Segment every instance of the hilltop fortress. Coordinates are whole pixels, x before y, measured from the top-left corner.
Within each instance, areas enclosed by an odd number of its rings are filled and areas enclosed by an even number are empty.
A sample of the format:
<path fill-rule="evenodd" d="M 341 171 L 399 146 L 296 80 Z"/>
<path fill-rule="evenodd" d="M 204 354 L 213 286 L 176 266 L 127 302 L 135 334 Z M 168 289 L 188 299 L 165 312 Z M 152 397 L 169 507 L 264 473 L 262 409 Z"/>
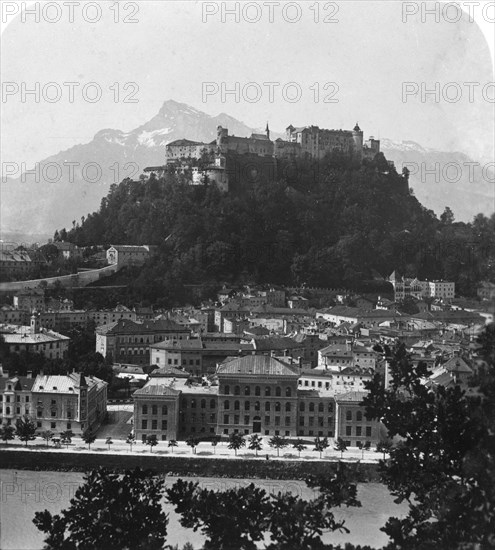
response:
<path fill-rule="evenodd" d="M 335 130 L 321 129 L 317 126 L 296 127 L 289 125 L 286 129 L 285 140 L 279 138 L 272 142 L 268 123 L 264 134 L 253 133 L 250 137 L 240 137 L 228 134 L 228 129 L 218 125 L 216 140 L 206 143 L 182 139 L 171 142 L 166 147 L 166 166 L 145 168 L 145 174 L 155 173 L 159 175 L 169 168 L 190 178 L 192 184 L 214 183 L 223 191 L 228 191 L 229 187 L 243 179 L 253 179 L 263 174 L 273 178 L 277 173 L 277 159 L 295 160 L 300 159 L 323 159 L 326 154 L 338 151 L 357 160 L 368 159 L 372 160 L 380 150 L 380 141 L 372 137 L 363 143 L 363 132 L 357 123 L 352 130 Z"/>

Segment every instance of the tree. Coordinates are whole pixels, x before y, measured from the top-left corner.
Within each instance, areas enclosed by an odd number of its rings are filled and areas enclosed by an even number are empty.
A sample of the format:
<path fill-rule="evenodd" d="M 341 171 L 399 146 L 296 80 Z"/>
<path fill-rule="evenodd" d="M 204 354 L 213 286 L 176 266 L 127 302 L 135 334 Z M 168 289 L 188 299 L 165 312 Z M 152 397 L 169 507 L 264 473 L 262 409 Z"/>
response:
<path fill-rule="evenodd" d="M 10 440 L 14 440 L 14 434 L 15 430 L 14 426 L 10 425 L 2 425 L 0 428 L 0 437 L 6 444 Z"/>
<path fill-rule="evenodd" d="M 357 444 L 358 448 L 362 451 L 362 459 L 364 459 L 364 453 L 365 449 L 366 451 L 370 449 L 371 445 L 369 441 L 365 442 L 367 443 L 358 442 Z"/>
<path fill-rule="evenodd" d="M 299 459 L 301 455 L 301 451 L 302 451 L 306 449 L 306 445 L 305 445 L 303 440 L 299 438 L 300 439 L 295 440 L 295 441 L 292 446 L 293 446 L 293 448 L 297 450 L 299 454 Z"/>
<path fill-rule="evenodd" d="M 270 447 L 275 448 L 277 451 L 277 457 L 279 457 L 280 448 L 281 449 L 282 449 L 288 446 L 288 440 L 284 437 L 276 435 L 269 440 L 269 443 Z"/>
<path fill-rule="evenodd" d="M 342 438 L 339 437 L 337 440 L 334 449 L 341 452 L 341 458 L 343 458 L 343 453 L 347 450 L 347 446 L 345 442 Z"/>
<path fill-rule="evenodd" d="M 113 443 L 113 441 L 111 437 L 108 437 L 106 440 L 106 445 L 108 446 L 108 450 L 110 450 L 110 447 Z"/>
<path fill-rule="evenodd" d="M 228 448 L 234 450 L 236 457 L 237 455 L 237 451 L 241 448 L 245 447 L 246 443 L 246 441 L 243 435 L 238 433 L 232 433 L 229 435 L 229 439 Z"/>
<path fill-rule="evenodd" d="M 211 439 L 211 444 L 214 450 L 214 454 L 216 454 L 216 447 L 220 441 L 220 436 L 218 435 L 214 435 Z"/>
<path fill-rule="evenodd" d="M 207 538 L 204 546 L 205 550 L 257 550 L 256 542 L 263 540 L 263 533 L 267 526 L 267 518 L 270 508 L 265 491 L 251 484 L 246 487 L 242 487 L 221 492 L 199 488 L 199 484 L 178 480 L 173 486 L 166 491 L 168 499 L 175 507 L 175 512 L 181 516 L 180 521 L 182 527 L 200 530 Z"/>
<path fill-rule="evenodd" d="M 150 448 L 150 452 L 152 452 L 154 445 L 155 447 L 158 443 L 157 436 L 153 434 L 154 435 L 149 435 L 146 437 L 145 444 L 149 446 Z"/>
<path fill-rule="evenodd" d="M 29 441 L 34 440 L 36 437 L 35 432 L 36 434 L 37 424 L 27 415 L 17 420 L 16 425 L 16 433 L 17 437 L 27 445 Z"/>
<path fill-rule="evenodd" d="M 123 476 L 104 469 L 99 469 L 85 475 L 83 485 L 77 489 L 68 509 L 64 510 L 58 515 L 53 515 L 47 510 L 36 512 L 33 522 L 39 530 L 46 534 L 44 549 L 51 550 L 82 548 L 160 550 L 164 547 L 167 531 L 168 520 L 162 506 L 162 494 L 164 487 L 164 479 L 142 470 L 126 471 Z"/>
<path fill-rule="evenodd" d="M 61 443 L 66 445 L 67 449 L 68 449 L 70 443 L 71 443 L 73 435 L 73 432 L 70 430 L 66 430 L 68 431 L 61 432 L 60 437 Z"/>
<path fill-rule="evenodd" d="M 126 443 L 130 446 L 130 452 L 132 452 L 132 448 L 135 443 L 136 443 L 135 436 L 133 433 L 129 433 L 126 439 Z"/>
<path fill-rule="evenodd" d="M 320 458 L 321 459 L 322 458 L 322 454 L 326 448 L 328 448 L 329 445 L 327 437 L 320 439 L 320 437 L 316 437 L 314 441 L 314 450 L 318 452 L 319 452 Z"/>
<path fill-rule="evenodd" d="M 189 436 L 186 440 L 186 444 L 191 447 L 192 453 L 195 454 L 196 452 L 196 448 L 199 443 L 199 439 L 193 436 Z"/>
<path fill-rule="evenodd" d="M 40 436 L 45 440 L 47 448 L 50 441 L 54 436 L 54 434 L 53 432 L 49 430 L 44 430 L 46 431 L 41 432 Z"/>
<path fill-rule="evenodd" d="M 390 452 L 393 447 L 392 443 L 389 441 L 380 441 L 376 446 L 376 452 L 381 453 L 379 452 L 383 453 L 383 460 L 385 460 L 385 455 L 390 453 Z"/>
<path fill-rule="evenodd" d="M 260 542 L 270 537 L 272 542 L 266 547 L 271 550 L 311 550 L 324 548 L 321 538 L 322 531 L 335 530 L 347 531 L 343 521 L 336 521 L 330 508 L 343 505 L 350 506 L 361 506 L 357 498 L 356 471 L 341 463 L 336 472 L 308 478 L 307 482 L 310 487 L 317 488 L 318 498 L 307 502 L 298 496 L 287 493 L 269 494 L 251 484 L 247 487 L 236 488 L 224 491 L 201 489 L 198 483 L 178 481 L 166 492 L 170 502 L 175 508 L 175 512 L 181 516 L 180 522 L 183 527 L 201 531 L 207 538 L 204 546 L 205 550 L 231 550 L 236 549 L 255 550 Z"/>
<path fill-rule="evenodd" d="M 82 437 L 83 441 L 87 444 L 88 444 L 88 448 L 89 450 L 91 445 L 96 439 L 96 435 L 88 428 L 83 432 Z"/>
<path fill-rule="evenodd" d="M 178 444 L 176 440 L 172 439 L 173 440 L 169 440 L 168 445 L 172 450 L 172 454 L 174 452 L 173 449 L 178 446 Z"/>
<path fill-rule="evenodd" d="M 451 225 L 454 221 L 454 215 L 450 207 L 446 206 L 443 213 L 441 214 L 440 219 L 441 222 L 446 225 Z"/>
<path fill-rule="evenodd" d="M 255 450 L 256 454 L 256 456 L 258 456 L 258 452 L 262 449 L 262 438 L 257 434 L 253 434 L 249 437 L 248 444 L 248 448 L 251 450 Z"/>
<path fill-rule="evenodd" d="M 495 324 L 487 325 L 479 341 L 481 345 L 477 368 L 466 389 L 455 383 L 447 387 L 424 384 L 430 374 L 426 364 L 412 362 L 403 345 L 397 346 L 390 361 L 391 371 L 390 387 L 384 388 L 377 377 L 368 384 L 369 392 L 363 401 L 368 418 L 381 418 L 390 438 L 399 437 L 402 441 L 391 450 L 389 460 L 380 462 L 381 475 L 398 503 L 405 500 L 409 503 L 409 514 L 404 518 L 390 518 L 383 530 L 392 539 L 388 547 L 409 550 L 415 548 L 489 548 L 495 545 L 493 526 L 495 522 L 495 490 L 490 480 L 495 479 L 495 450 L 493 428 L 495 424 L 495 364 L 493 353 L 495 342 Z"/>

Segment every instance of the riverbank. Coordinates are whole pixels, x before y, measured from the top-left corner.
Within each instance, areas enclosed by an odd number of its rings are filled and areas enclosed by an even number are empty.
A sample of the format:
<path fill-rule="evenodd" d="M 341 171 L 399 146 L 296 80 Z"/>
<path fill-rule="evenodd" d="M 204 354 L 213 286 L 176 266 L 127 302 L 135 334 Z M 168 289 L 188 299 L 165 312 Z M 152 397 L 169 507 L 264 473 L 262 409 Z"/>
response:
<path fill-rule="evenodd" d="M 117 471 L 121 471 L 138 467 L 149 470 L 157 474 L 165 474 L 175 476 L 200 476 L 207 477 L 244 479 L 248 478 L 257 479 L 299 480 L 304 479 L 309 475 L 328 475 L 338 468 L 339 461 L 309 461 L 266 459 L 262 457 L 217 458 L 213 460 L 209 458 L 193 456 L 153 455 L 149 454 L 143 455 L 102 454 L 64 452 L 60 449 L 56 452 L 37 450 L 33 452 L 12 449 L 0 451 L 0 462 L 3 468 L 9 469 L 43 471 L 85 472 L 100 467 L 104 467 Z M 351 462 L 356 470 L 357 482 L 380 482 L 377 463 Z"/>

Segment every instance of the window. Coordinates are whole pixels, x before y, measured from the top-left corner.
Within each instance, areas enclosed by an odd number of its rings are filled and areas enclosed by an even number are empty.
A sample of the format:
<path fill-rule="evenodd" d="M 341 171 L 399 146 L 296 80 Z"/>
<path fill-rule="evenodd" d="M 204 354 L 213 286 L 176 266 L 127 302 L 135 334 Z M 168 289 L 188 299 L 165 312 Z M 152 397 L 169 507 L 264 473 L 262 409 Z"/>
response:
<path fill-rule="evenodd" d="M 292 392 L 290 387 L 286 387 L 285 393 L 286 397 L 290 397 L 292 396 Z"/>
<path fill-rule="evenodd" d="M 239 410 L 240 408 L 240 403 L 239 401 L 235 401 L 234 404 L 234 410 Z"/>
<path fill-rule="evenodd" d="M 255 389 L 255 396 L 260 396 L 261 394 L 261 390 L 260 386 L 256 386 Z"/>
<path fill-rule="evenodd" d="M 20 395 L 17 395 L 16 397 L 16 401 L 19 402 L 20 402 L 21 398 L 20 400 Z"/>
<path fill-rule="evenodd" d="M 367 437 L 371 437 L 372 433 L 372 429 L 371 426 L 367 426 L 366 429 L 366 435 Z"/>
<path fill-rule="evenodd" d="M 147 420 L 142 420 L 142 429 L 147 429 Z"/>
<path fill-rule="evenodd" d="M 244 424 L 249 424 L 250 417 L 249 416 L 245 416 L 244 419 Z"/>
<path fill-rule="evenodd" d="M 153 421 L 152 419 L 152 424 L 151 426 L 152 430 L 157 430 L 158 428 L 158 422 L 155 418 Z"/>
<path fill-rule="evenodd" d="M 249 411 L 250 409 L 250 402 L 246 400 L 244 404 L 244 407 L 246 411 Z"/>
<path fill-rule="evenodd" d="M 228 415 L 224 415 L 224 424 L 229 424 L 229 417 Z"/>
<path fill-rule="evenodd" d="M 142 413 L 143 415 L 147 415 L 148 413 L 148 407 L 147 405 L 143 405 L 142 408 Z"/>
<path fill-rule="evenodd" d="M 37 427 L 40 428 L 42 427 L 42 422 L 40 421 L 37 422 Z"/>
<path fill-rule="evenodd" d="M 56 405 L 56 400 L 52 399 L 51 401 L 51 405 Z"/>
<path fill-rule="evenodd" d="M 65 425 L 67 426 L 67 430 L 71 430 L 71 426 L 72 426 L 70 422 L 69 422 Z"/>
<path fill-rule="evenodd" d="M 224 389 L 224 393 L 227 395 L 231 394 L 230 393 L 230 386 L 228 385 L 226 385 Z"/>
<path fill-rule="evenodd" d="M 234 395 L 240 395 L 240 388 L 239 386 L 235 386 L 234 389 Z"/>
<path fill-rule="evenodd" d="M 152 415 L 157 415 L 158 411 L 158 409 L 157 405 L 152 405 Z"/>
<path fill-rule="evenodd" d="M 318 405 L 318 412 L 324 412 L 324 405 L 321 401 Z"/>
<path fill-rule="evenodd" d="M 56 422 L 51 422 L 51 429 L 56 429 Z"/>
<path fill-rule="evenodd" d="M 210 409 L 215 409 L 216 407 L 216 401 L 215 399 L 211 399 L 210 402 Z"/>
<path fill-rule="evenodd" d="M 196 408 L 196 401 L 195 399 L 191 399 L 191 408 L 194 409 Z"/>
<path fill-rule="evenodd" d="M 285 426 L 290 426 L 290 417 L 288 416 L 286 417 L 285 418 Z"/>
<path fill-rule="evenodd" d="M 346 413 L 346 420 L 348 421 L 352 421 L 352 411 L 350 410 L 349 409 Z"/>
<path fill-rule="evenodd" d="M 162 415 L 167 415 L 168 413 L 168 409 L 167 405 L 163 405 L 162 408 Z"/>
<path fill-rule="evenodd" d="M 201 409 L 205 409 L 206 407 L 206 400 L 204 399 L 202 399 L 200 403 L 200 405 Z"/>
<path fill-rule="evenodd" d="M 51 417 L 56 417 L 57 415 L 56 411 L 51 411 Z"/>
<path fill-rule="evenodd" d="M 357 426 L 356 429 L 356 436 L 361 436 L 362 434 L 362 430 L 361 426 Z"/>
<path fill-rule="evenodd" d="M 328 412 L 333 412 L 333 405 L 330 401 L 328 404 Z"/>
<path fill-rule="evenodd" d="M 312 402 L 310 402 L 309 405 L 309 412 L 314 412 L 315 410 L 315 404 Z"/>
<path fill-rule="evenodd" d="M 245 396 L 249 396 L 250 394 L 250 387 L 248 386 L 246 386 L 244 390 L 244 394 Z"/>
<path fill-rule="evenodd" d="M 318 417 L 318 426 L 323 427 L 324 425 L 324 418 L 322 417 Z"/>
<path fill-rule="evenodd" d="M 40 417 L 42 417 L 42 411 L 40 410 L 37 411 L 37 416 Z M 9 408 L 7 406 L 6 414 L 9 414 L 10 412 Z"/>
<path fill-rule="evenodd" d="M 265 402 L 265 411 L 268 412 L 270 411 L 271 406 L 270 402 Z"/>
<path fill-rule="evenodd" d="M 278 412 L 281 410 L 281 406 L 280 402 L 276 402 L 275 405 L 275 411 Z"/>
<path fill-rule="evenodd" d="M 299 410 L 302 412 L 306 411 L 305 410 L 305 404 L 306 403 L 302 402 L 300 404 Z"/>
<path fill-rule="evenodd" d="M 275 426 L 280 426 L 280 418 L 279 416 L 275 416 Z"/>
<path fill-rule="evenodd" d="M 278 397 L 282 396 L 281 395 L 281 390 L 280 386 L 277 386 L 275 390 L 275 395 Z"/>
<path fill-rule="evenodd" d="M 285 411 L 288 412 L 292 411 L 291 410 L 291 405 L 290 403 L 286 403 L 285 407 Z"/>
<path fill-rule="evenodd" d="M 226 410 L 230 409 L 230 402 L 229 400 L 225 400 L 224 403 L 224 409 Z"/>
<path fill-rule="evenodd" d="M 302 417 L 299 417 L 299 424 L 300 426 L 304 426 L 304 417 L 300 416 Z"/>
<path fill-rule="evenodd" d="M 271 388 L 268 386 L 266 386 L 265 389 L 265 396 L 267 397 L 271 396 Z"/>
<path fill-rule="evenodd" d="M 363 415 L 361 411 L 357 411 L 356 416 L 356 420 L 358 421 L 362 421 L 363 417 Z"/>
<path fill-rule="evenodd" d="M 346 426 L 346 434 L 347 436 L 351 436 L 352 434 L 352 426 Z"/>

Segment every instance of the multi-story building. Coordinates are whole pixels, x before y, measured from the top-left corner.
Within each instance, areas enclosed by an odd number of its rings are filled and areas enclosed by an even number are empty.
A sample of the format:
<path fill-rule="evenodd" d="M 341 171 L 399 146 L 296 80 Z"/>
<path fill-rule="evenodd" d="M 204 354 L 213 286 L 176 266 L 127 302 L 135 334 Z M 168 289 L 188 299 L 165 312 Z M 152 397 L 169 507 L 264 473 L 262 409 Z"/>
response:
<path fill-rule="evenodd" d="M 335 418 L 336 432 L 344 441 L 349 446 L 357 446 L 358 442 L 364 444 L 367 442 L 374 443 L 386 438 L 383 432 L 383 425 L 376 421 L 371 421 L 366 418 L 365 408 L 360 405 L 367 392 L 360 392 L 352 391 L 347 393 L 336 395 L 335 400 L 336 405 Z"/>
<path fill-rule="evenodd" d="M 38 431 L 49 430 L 59 432 L 69 430 L 78 435 L 88 428 L 95 430 L 104 419 L 107 409 L 107 383 L 95 377 L 86 377 L 80 374 L 73 373 L 69 375 L 48 375 L 38 374 L 35 379 L 30 375 L 26 377 L 20 376 L 14 376 L 10 377 L 2 372 L 0 379 L 0 423 L 7 424 L 14 424 L 19 419 L 25 416 L 30 416 L 36 422 Z"/>
<path fill-rule="evenodd" d="M 113 245 L 106 252 L 107 261 L 109 265 L 143 265 L 153 254 L 157 246 L 145 245 L 140 246 L 128 245 Z"/>
<path fill-rule="evenodd" d="M 10 377 L 2 371 L 0 378 L 0 424 L 11 424 L 15 425 L 16 421 L 24 416 L 32 416 L 32 395 L 31 391 L 35 381 L 31 376 L 14 376 Z"/>
<path fill-rule="evenodd" d="M 45 375 L 41 374 L 37 376 L 31 390 L 32 397 L 33 413 L 39 430 L 63 431 L 70 430 L 77 435 L 88 429 L 95 430 L 104 419 L 107 411 L 107 383 L 95 377 L 87 377 L 78 373 L 73 373 L 69 375 Z"/>
<path fill-rule="evenodd" d="M 308 437 L 341 437 L 354 446 L 358 441 L 376 443 L 380 437 L 380 424 L 376 421 L 367 421 L 360 403 L 367 392 L 349 392 L 344 386 L 339 393 L 323 384 L 332 383 L 323 372 L 316 380 L 322 384 L 317 386 L 306 386 L 306 380 L 312 380 L 311 376 L 301 379 L 300 369 L 271 356 L 249 355 L 244 357 L 228 358 L 218 366 L 214 375 L 200 383 L 191 382 L 187 375 L 174 369 L 169 373 L 162 369 L 161 375 L 153 378 L 141 389 L 134 393 L 135 434 L 140 439 L 153 434 L 159 439 L 184 439 L 191 434 L 206 439 L 214 435 L 227 436 L 233 433 L 248 434 L 257 433 L 263 436 Z"/>
<path fill-rule="evenodd" d="M 124 306 L 119 304 L 115 308 L 111 309 L 97 310 L 91 310 L 87 311 L 89 319 L 95 322 L 96 326 L 105 325 L 111 323 L 117 322 L 120 320 L 124 320 L 137 321 L 137 316 L 136 311 L 131 310 Z"/>
<path fill-rule="evenodd" d="M 425 291 L 426 295 L 431 297 L 438 298 L 448 301 L 454 299 L 455 295 L 455 283 L 450 281 L 435 280 L 433 281 L 425 281 Z"/>
<path fill-rule="evenodd" d="M 478 297 L 484 300 L 491 300 L 495 298 L 495 283 L 487 281 L 482 281 L 477 289 L 477 293 Z"/>
<path fill-rule="evenodd" d="M 394 301 L 402 301 L 407 297 L 412 297 L 418 300 L 427 297 L 441 298 L 448 301 L 454 299 L 455 295 L 455 283 L 450 281 L 437 280 L 429 281 L 422 281 L 416 278 L 409 278 L 401 276 L 394 271 L 387 280 L 392 284 L 394 291 Z"/>
<path fill-rule="evenodd" d="M 10 353 L 16 353 L 24 351 L 35 353 L 40 353 L 49 359 L 56 359 L 63 358 L 67 355 L 70 338 L 48 329 L 41 327 L 40 321 L 38 315 L 32 314 L 30 326 L 16 325 L 0 325 L 0 332 Z"/>
<path fill-rule="evenodd" d="M 37 311 L 39 312 L 45 310 L 45 297 L 43 289 L 27 289 L 17 293 L 13 298 L 13 304 L 16 309 L 29 312 Z"/>
<path fill-rule="evenodd" d="M 241 344 L 235 341 L 218 341 L 204 340 L 200 338 L 185 340 L 167 340 L 150 346 L 150 364 L 160 367 L 181 367 L 194 376 L 199 376 L 214 373 L 218 363 L 224 361 L 227 357 L 250 354 L 254 352 L 254 346 L 251 344 Z"/>
<path fill-rule="evenodd" d="M 110 355 L 114 362 L 143 365 L 150 365 L 150 346 L 162 341 L 187 340 L 190 336 L 190 331 L 172 321 L 165 319 L 153 321 L 135 322 L 128 320 L 122 320 L 97 327 L 96 332 L 96 351 L 104 356 Z"/>

